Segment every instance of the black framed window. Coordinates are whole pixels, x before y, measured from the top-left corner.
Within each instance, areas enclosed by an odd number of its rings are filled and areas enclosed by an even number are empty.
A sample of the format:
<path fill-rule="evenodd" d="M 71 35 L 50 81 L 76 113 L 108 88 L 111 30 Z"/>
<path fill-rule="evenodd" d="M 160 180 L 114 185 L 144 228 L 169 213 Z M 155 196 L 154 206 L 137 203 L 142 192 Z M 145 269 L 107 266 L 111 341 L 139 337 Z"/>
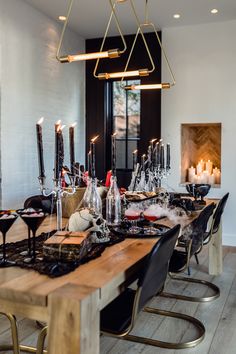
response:
<path fill-rule="evenodd" d="M 117 134 L 116 138 L 117 144 L 117 154 L 116 159 L 117 165 L 117 169 L 123 170 L 126 169 L 132 169 L 133 165 L 132 152 L 138 148 L 138 143 L 140 139 L 140 132 L 141 110 L 141 98 L 140 91 L 136 91 L 124 90 L 123 87 L 125 85 L 140 84 L 140 80 L 130 80 L 126 81 L 116 81 L 112 82 L 112 120 L 113 129 Z"/>

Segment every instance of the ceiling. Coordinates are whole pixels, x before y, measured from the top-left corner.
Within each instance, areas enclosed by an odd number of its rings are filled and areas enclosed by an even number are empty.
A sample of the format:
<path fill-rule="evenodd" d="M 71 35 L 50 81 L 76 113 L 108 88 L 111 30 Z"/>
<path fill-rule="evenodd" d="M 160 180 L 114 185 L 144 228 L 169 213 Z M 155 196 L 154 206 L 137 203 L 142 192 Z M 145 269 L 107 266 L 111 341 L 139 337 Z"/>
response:
<path fill-rule="evenodd" d="M 236 0 L 149 0 L 149 10 L 150 20 L 160 29 L 165 27 L 182 26 L 225 21 L 236 19 Z M 73 0 L 75 1 L 69 23 L 71 28 L 84 38 L 93 38 L 100 37 L 104 34 L 110 11 L 109 0 Z M 69 0 L 24 0 L 50 17 L 60 22 L 57 16 L 66 14 Z M 121 23 L 121 27 L 125 34 L 136 32 L 135 22 L 131 12 L 129 2 L 127 1 L 118 5 L 117 10 Z M 144 8 L 145 0 L 134 0 L 139 17 L 144 20 Z M 110 35 L 118 35 L 114 25 L 111 28 Z M 214 8 L 219 9 L 218 13 L 214 15 L 209 11 Z M 174 19 L 173 15 L 177 13 L 182 16 L 178 19 Z"/>

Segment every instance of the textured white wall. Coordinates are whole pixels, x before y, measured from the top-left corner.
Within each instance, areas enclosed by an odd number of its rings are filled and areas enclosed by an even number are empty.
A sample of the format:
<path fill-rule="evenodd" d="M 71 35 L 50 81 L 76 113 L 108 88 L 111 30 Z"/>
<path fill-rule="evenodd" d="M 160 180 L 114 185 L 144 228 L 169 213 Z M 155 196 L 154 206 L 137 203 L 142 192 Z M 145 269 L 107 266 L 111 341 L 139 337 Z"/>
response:
<path fill-rule="evenodd" d="M 166 49 L 176 77 L 177 85 L 169 91 L 162 92 L 162 136 L 172 144 L 172 173 L 169 179 L 169 183 L 172 188 L 179 191 L 185 190 L 179 186 L 180 178 L 180 127 L 182 123 L 201 122 L 222 122 L 222 184 L 220 189 L 212 189 L 210 196 L 219 198 L 229 191 L 230 197 L 224 217 L 223 228 L 223 243 L 236 246 L 236 220 L 235 216 L 236 206 L 236 190 L 235 186 L 236 176 L 236 160 L 235 156 L 236 146 L 236 73 L 235 67 L 236 49 L 235 41 L 236 27 L 236 21 L 222 23 L 166 29 L 163 30 L 163 43 Z M 168 76 L 163 62 L 163 79 Z"/>
<path fill-rule="evenodd" d="M 25 198 L 31 195 L 39 193 L 37 180 L 38 170 L 37 153 L 35 131 L 35 124 L 42 115 L 46 118 L 43 127 L 43 134 L 45 155 L 46 159 L 45 164 L 48 183 L 51 183 L 53 163 L 54 143 L 54 124 L 58 119 L 62 119 L 63 123 L 67 125 L 64 131 L 65 149 L 66 156 L 65 163 L 69 163 L 68 126 L 75 121 L 79 122 L 76 128 L 76 159 L 84 163 L 85 149 L 85 76 L 84 63 L 74 63 L 70 65 L 62 65 L 56 61 L 55 55 L 61 29 L 60 25 L 50 19 L 29 5 L 20 0 L 0 0 L 0 44 L 1 54 L 0 58 L 1 88 L 1 142 L 2 208 L 16 208 L 21 206 Z M 69 31 L 65 43 L 65 48 L 84 51 L 85 41 L 73 33 Z"/>

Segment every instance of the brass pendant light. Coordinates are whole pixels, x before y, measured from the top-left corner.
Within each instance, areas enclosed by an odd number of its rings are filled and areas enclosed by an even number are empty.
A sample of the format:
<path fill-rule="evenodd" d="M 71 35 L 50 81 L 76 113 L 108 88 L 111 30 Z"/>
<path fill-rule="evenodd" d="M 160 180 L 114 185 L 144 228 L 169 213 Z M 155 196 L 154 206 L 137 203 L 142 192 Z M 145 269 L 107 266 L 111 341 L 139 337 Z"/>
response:
<path fill-rule="evenodd" d="M 141 31 L 143 27 L 144 28 L 150 27 L 155 34 L 166 64 L 171 78 L 172 82 L 164 83 L 144 84 L 134 85 L 124 86 L 124 89 L 129 90 L 142 90 L 163 89 L 169 89 L 175 85 L 176 81 L 171 67 L 165 51 L 156 28 L 154 24 L 148 20 L 148 0 L 144 0 L 146 1 L 145 8 L 145 23 L 140 25 L 139 29 L 137 29 Z"/>
<path fill-rule="evenodd" d="M 100 61 L 100 59 L 97 60 L 94 71 L 94 77 L 99 79 L 102 80 L 114 79 L 119 78 L 123 79 L 129 77 L 133 77 L 137 76 L 141 77 L 143 76 L 147 76 L 155 70 L 155 65 L 151 54 L 147 43 L 144 35 L 142 29 L 134 4 L 133 0 L 116 0 L 116 3 L 129 1 L 131 6 L 132 11 L 134 15 L 135 20 L 138 29 L 131 49 L 128 58 L 124 71 L 119 72 L 105 73 L 97 73 L 98 66 Z M 151 64 L 151 68 L 149 69 L 147 68 L 143 68 L 130 71 L 127 70 L 130 62 L 137 39 L 140 33 Z M 104 39 L 100 49 L 101 54 L 103 52 L 104 44 Z M 108 21 L 108 25 L 107 28 L 111 27 L 109 22 Z M 111 17 L 109 21 L 111 21 L 113 14 L 111 14 Z"/>
<path fill-rule="evenodd" d="M 111 21 L 114 16 L 116 26 L 117 28 L 123 44 L 123 49 L 110 49 L 105 51 L 101 51 L 92 53 L 82 53 L 62 55 L 60 54 L 63 41 L 65 33 L 69 20 L 73 6 L 74 0 L 70 0 L 66 18 L 61 34 L 57 51 L 56 57 L 59 62 L 64 63 L 70 63 L 76 61 L 90 60 L 94 59 L 109 58 L 115 58 L 121 56 L 125 52 L 127 48 L 123 33 L 122 33 L 119 21 L 115 9 L 115 5 L 112 0 L 108 0 L 110 4 L 111 8 L 111 12 L 110 19 L 107 26 L 104 38 L 104 45 L 111 22 Z M 119 2 L 123 2 L 125 0 L 115 0 Z"/>

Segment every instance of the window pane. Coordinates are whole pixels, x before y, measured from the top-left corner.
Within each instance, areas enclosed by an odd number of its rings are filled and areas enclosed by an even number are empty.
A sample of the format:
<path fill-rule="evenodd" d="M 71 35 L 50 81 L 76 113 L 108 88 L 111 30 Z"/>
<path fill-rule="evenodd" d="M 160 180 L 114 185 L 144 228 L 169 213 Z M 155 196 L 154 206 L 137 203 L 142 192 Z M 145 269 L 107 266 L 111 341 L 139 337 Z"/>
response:
<path fill-rule="evenodd" d="M 116 153 L 116 167 L 119 169 L 125 169 L 126 167 L 126 143 L 125 139 L 123 140 L 116 140 L 116 148 L 117 146 Z"/>
<path fill-rule="evenodd" d="M 133 167 L 133 151 L 137 149 L 137 140 L 129 140 L 128 143 L 128 169 L 132 169 Z"/>
<path fill-rule="evenodd" d="M 113 116 L 126 116 L 126 93 L 124 89 L 122 87 L 120 82 L 114 82 L 113 85 Z"/>
<path fill-rule="evenodd" d="M 140 134 L 140 108 L 141 98 L 140 91 L 128 91 L 128 138 L 139 138 Z M 140 84 L 140 80 L 135 80 L 137 81 L 128 82 L 129 86 L 131 84 Z"/>
<path fill-rule="evenodd" d="M 118 133 L 117 134 L 117 138 L 125 138 L 126 136 L 126 117 L 124 116 L 114 116 L 114 132 Z"/>

